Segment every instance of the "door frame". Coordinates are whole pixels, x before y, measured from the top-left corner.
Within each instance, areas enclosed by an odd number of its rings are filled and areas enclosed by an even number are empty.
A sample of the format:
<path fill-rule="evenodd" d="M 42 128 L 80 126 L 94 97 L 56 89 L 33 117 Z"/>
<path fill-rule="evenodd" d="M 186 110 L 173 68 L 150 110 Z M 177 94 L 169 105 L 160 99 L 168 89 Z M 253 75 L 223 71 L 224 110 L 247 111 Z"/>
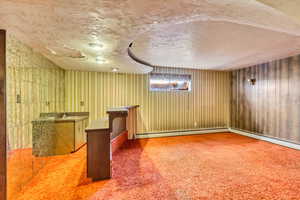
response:
<path fill-rule="evenodd" d="M 4 30 L 0 30 L 0 199 L 6 200 L 7 196 L 7 156 L 6 125 L 6 31 Z"/>

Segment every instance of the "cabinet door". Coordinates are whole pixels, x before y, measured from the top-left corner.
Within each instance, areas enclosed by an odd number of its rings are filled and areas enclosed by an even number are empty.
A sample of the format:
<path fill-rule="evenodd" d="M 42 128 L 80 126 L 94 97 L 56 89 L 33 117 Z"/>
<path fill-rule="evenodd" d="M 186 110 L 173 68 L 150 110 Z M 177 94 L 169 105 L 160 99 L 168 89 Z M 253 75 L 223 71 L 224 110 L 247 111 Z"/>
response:
<path fill-rule="evenodd" d="M 77 121 L 75 124 L 75 149 L 77 150 L 84 142 L 82 138 L 82 134 L 83 128 L 82 121 Z"/>
<path fill-rule="evenodd" d="M 58 122 L 56 123 L 55 124 L 55 136 L 56 140 L 54 153 L 57 155 L 67 154 L 72 152 L 75 150 L 74 147 L 74 140 L 76 140 L 76 138 L 74 138 L 74 122 Z"/>
<path fill-rule="evenodd" d="M 83 121 L 83 130 L 82 134 L 83 142 L 86 143 L 87 139 L 87 134 L 86 136 L 85 128 L 89 127 L 88 126 L 88 119 L 84 120 Z"/>

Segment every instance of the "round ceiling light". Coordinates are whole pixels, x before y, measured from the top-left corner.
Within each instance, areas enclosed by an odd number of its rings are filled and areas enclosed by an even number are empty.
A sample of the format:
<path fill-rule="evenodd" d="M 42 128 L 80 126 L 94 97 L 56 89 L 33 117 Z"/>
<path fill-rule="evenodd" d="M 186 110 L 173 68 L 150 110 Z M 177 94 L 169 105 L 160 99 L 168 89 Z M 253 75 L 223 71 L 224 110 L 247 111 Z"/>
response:
<path fill-rule="evenodd" d="M 103 49 L 104 45 L 103 47 L 103 44 L 97 43 L 89 43 L 89 46 L 96 50 L 100 50 Z"/>
<path fill-rule="evenodd" d="M 108 62 L 107 61 L 107 60 L 101 57 L 102 56 L 97 56 L 96 58 L 96 62 L 99 63 L 103 64 Z"/>

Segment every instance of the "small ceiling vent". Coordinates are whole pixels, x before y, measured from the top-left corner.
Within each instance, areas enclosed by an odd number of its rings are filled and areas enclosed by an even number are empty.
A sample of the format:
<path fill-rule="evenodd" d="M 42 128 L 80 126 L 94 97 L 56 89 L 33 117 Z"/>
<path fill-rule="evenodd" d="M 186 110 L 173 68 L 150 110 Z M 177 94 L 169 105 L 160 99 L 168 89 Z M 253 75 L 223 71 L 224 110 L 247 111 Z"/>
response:
<path fill-rule="evenodd" d="M 47 50 L 53 55 L 58 57 L 62 57 L 77 58 L 85 58 L 86 56 L 85 54 L 78 50 L 67 46 L 65 45 L 62 46 L 64 47 L 53 46 L 55 47 L 47 47 Z"/>

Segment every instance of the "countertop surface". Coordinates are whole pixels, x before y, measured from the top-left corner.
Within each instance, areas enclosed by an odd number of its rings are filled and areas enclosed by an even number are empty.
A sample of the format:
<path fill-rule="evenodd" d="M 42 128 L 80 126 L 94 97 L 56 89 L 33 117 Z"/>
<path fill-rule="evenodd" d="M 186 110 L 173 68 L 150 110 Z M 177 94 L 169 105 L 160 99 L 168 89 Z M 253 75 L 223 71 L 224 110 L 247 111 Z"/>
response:
<path fill-rule="evenodd" d="M 89 126 L 84 130 L 88 131 L 99 130 L 109 129 L 109 122 L 107 118 L 102 118 L 104 119 L 96 120 L 92 121 Z"/>
<path fill-rule="evenodd" d="M 34 122 L 43 122 L 47 121 L 52 122 L 70 122 L 81 121 L 89 118 L 87 117 L 89 116 L 68 116 L 66 117 L 57 118 L 55 117 L 42 117 L 38 119 L 31 121 Z"/>
<path fill-rule="evenodd" d="M 129 109 L 136 108 L 140 106 L 138 105 L 133 105 L 129 106 L 124 106 L 120 107 L 110 108 L 106 111 L 109 113 L 110 112 L 128 112 Z"/>

